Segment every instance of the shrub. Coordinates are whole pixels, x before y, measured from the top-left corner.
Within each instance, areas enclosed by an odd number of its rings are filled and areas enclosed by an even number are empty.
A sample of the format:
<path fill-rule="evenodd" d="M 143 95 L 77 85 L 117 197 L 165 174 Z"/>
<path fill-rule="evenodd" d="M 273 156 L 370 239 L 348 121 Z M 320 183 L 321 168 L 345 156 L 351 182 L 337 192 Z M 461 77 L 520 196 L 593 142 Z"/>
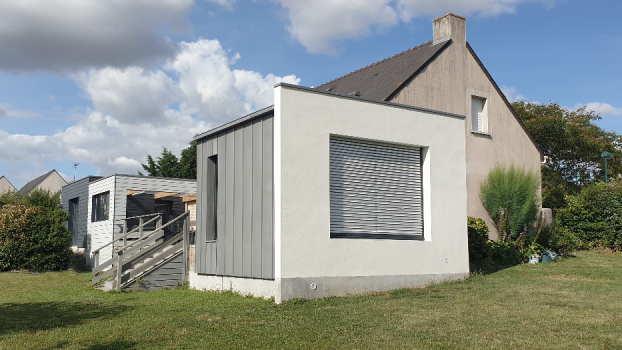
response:
<path fill-rule="evenodd" d="M 59 204 L 61 203 L 60 198 L 60 192 L 54 194 L 45 189 L 36 189 L 26 194 L 20 194 L 14 191 L 3 193 L 0 197 L 0 207 L 7 204 L 11 204 L 15 205 L 22 204 L 28 206 L 32 206 L 41 207 L 45 209 L 57 209 Z"/>
<path fill-rule="evenodd" d="M 622 250 L 622 181 L 618 180 L 610 184 L 597 183 L 584 187 L 578 195 L 567 197 L 568 206 L 558 211 L 556 217 L 556 227 L 552 233 L 551 242 L 564 247 L 564 249 L 573 250 L 583 249 L 590 247 L 602 246 L 616 250 Z"/>
<path fill-rule="evenodd" d="M 472 263 L 481 263 L 488 257 L 489 245 L 488 241 L 489 233 L 489 229 L 484 220 L 479 218 L 468 217 L 468 238 L 469 258 Z"/>
<path fill-rule="evenodd" d="M 525 251 L 517 243 L 501 241 L 497 242 L 488 240 L 489 229 L 484 220 L 478 218 L 468 217 L 468 233 L 469 257 L 471 265 L 479 266 L 482 265 L 514 265 L 522 263 L 526 261 Z"/>
<path fill-rule="evenodd" d="M 67 269 L 71 255 L 70 245 L 71 235 L 63 223 L 69 219 L 69 215 L 59 208 L 45 210 L 39 206 L 27 206 L 23 204 L 5 204 L 0 209 L 0 271 L 4 271 L 20 269 L 31 269 L 39 271 Z"/>
<path fill-rule="evenodd" d="M 508 169 L 497 165 L 489 174 L 485 181 L 480 185 L 480 197 L 484 206 L 490 214 L 499 232 L 499 241 L 515 238 L 527 230 L 532 230 L 538 211 L 538 206 L 537 191 L 539 187 L 539 181 L 536 175 L 532 172 L 526 172 L 513 166 Z"/>

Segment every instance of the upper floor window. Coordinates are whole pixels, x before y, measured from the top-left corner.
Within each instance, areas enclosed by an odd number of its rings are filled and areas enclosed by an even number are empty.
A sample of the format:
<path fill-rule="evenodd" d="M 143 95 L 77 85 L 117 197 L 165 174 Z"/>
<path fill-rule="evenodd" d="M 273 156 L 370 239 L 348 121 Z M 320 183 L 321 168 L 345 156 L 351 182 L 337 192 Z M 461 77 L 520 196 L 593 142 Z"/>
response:
<path fill-rule="evenodd" d="M 92 210 L 91 221 L 94 222 L 108 220 L 109 218 L 109 207 L 110 191 L 102 193 L 92 196 Z"/>
<path fill-rule="evenodd" d="M 485 98 L 483 98 L 472 96 L 471 99 L 471 113 L 472 127 L 472 131 L 477 132 L 484 133 L 488 133 L 487 107 L 487 102 Z"/>

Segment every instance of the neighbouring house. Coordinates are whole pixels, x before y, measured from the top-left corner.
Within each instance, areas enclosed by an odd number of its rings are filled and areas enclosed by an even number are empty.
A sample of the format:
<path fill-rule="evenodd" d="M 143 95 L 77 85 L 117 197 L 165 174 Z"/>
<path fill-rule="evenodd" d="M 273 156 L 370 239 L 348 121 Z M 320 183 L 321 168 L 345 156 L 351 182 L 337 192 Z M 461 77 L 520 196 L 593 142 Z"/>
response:
<path fill-rule="evenodd" d="M 317 87 L 318 90 L 360 97 L 366 99 L 391 102 L 459 114 L 466 116 L 465 130 L 466 150 L 467 212 L 469 216 L 483 218 L 491 229 L 491 238 L 496 238 L 497 234 L 494 224 L 479 198 L 480 185 L 494 166 L 498 164 L 508 166 L 512 164 L 533 172 L 540 178 L 542 152 L 466 39 L 465 18 L 450 13 L 433 21 L 433 40 L 363 68 Z"/>
<path fill-rule="evenodd" d="M 48 190 L 54 194 L 60 191 L 62 187 L 68 184 L 56 170 L 52 170 L 32 180 L 22 187 L 18 192 L 20 194 L 27 194 L 33 190 L 37 189 Z"/>
<path fill-rule="evenodd" d="M 118 237 L 146 223 L 141 232 L 147 235 L 159 225 L 165 225 L 187 211 L 183 200 L 185 196 L 196 194 L 196 180 L 166 178 L 132 175 L 115 174 L 105 177 L 89 176 L 62 187 L 62 207 L 72 215 L 67 225 L 72 234 L 72 240 L 75 248 L 85 249 L 88 264 L 93 267 L 95 258 L 93 252 L 105 246 L 104 250 L 98 252 L 98 259 L 103 262 L 113 257 L 115 248 L 122 244 Z M 158 215 L 161 220 L 148 221 Z M 128 238 L 128 240 L 138 239 L 137 235 Z"/>
<path fill-rule="evenodd" d="M 16 189 L 8 180 L 5 176 L 0 176 L 0 194 L 2 194 L 8 192 L 14 192 L 17 190 Z"/>
<path fill-rule="evenodd" d="M 406 287 L 421 287 L 429 283 L 465 278 L 469 271 L 466 217 L 467 207 L 465 140 L 465 116 L 389 102 L 370 100 L 281 83 L 274 88 L 274 105 L 197 136 L 197 227 L 194 250 L 194 265 L 189 268 L 189 285 L 197 289 L 230 290 L 267 298 L 274 297 L 277 303 L 293 298 L 306 298 L 363 293 Z"/>
<path fill-rule="evenodd" d="M 61 188 L 61 200 L 62 208 L 70 214 L 70 218 L 66 225 L 72 236 L 72 247 L 75 251 L 80 250 L 84 250 L 87 246 L 87 224 L 88 210 L 89 188 L 90 183 L 101 178 L 101 176 L 88 176 L 81 179 L 69 183 Z"/>

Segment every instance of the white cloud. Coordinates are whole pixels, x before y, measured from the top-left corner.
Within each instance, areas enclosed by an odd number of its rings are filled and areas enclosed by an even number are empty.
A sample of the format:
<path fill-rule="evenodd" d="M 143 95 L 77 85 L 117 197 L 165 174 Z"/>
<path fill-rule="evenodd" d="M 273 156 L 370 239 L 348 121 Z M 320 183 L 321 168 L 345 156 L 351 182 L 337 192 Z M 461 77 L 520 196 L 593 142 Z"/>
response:
<path fill-rule="evenodd" d="M 540 3 L 550 6 L 554 4 L 555 0 L 434 0 L 361 0 L 357 1 L 345 0 L 273 0 L 281 5 L 287 12 L 289 20 L 288 30 L 293 38 L 299 42 L 311 53 L 335 54 L 339 52 L 337 47 L 340 42 L 349 39 L 355 39 L 368 34 L 376 27 L 383 28 L 392 27 L 401 21 L 408 22 L 417 17 L 435 17 L 450 12 L 465 16 L 474 15 L 482 17 L 516 13 L 518 5 L 525 3 Z"/>
<path fill-rule="evenodd" d="M 234 10 L 233 9 L 233 5 L 235 4 L 236 0 L 208 0 L 206 1 L 211 2 L 221 6 L 227 10 L 230 11 Z M 210 15 L 212 14 L 210 11 Z"/>
<path fill-rule="evenodd" d="M 622 116 L 622 108 L 618 108 L 611 105 L 607 103 L 595 102 L 590 102 L 585 105 L 587 111 L 593 111 L 601 115 L 610 116 Z M 576 104 L 575 109 L 585 106 L 581 104 Z"/>
<path fill-rule="evenodd" d="M 173 80 L 162 71 L 147 71 L 140 67 L 130 67 L 125 69 L 111 68 L 106 68 L 98 70 L 94 69 L 75 77 L 91 100 L 96 109 L 114 116 L 118 120 L 126 122 L 159 122 L 164 119 L 168 106 L 177 101 L 178 89 Z"/>
<path fill-rule="evenodd" d="M 95 109 L 86 111 L 75 125 L 50 136 L 42 136 L 10 134 L 0 129 L 0 148 L 11 152 L 0 152 L 0 164 L 7 164 L 15 168 L 27 166 L 34 169 L 45 169 L 44 161 L 89 163 L 98 168 L 98 174 L 125 173 L 135 174 L 149 153 L 156 157 L 164 146 L 176 153 L 187 146 L 194 135 L 258 109 L 264 108 L 273 103 L 273 85 L 281 81 L 297 84 L 300 80 L 293 75 L 280 77 L 270 74 L 264 76 L 257 72 L 244 70 L 234 70 L 230 67 L 241 57 L 238 53 L 232 55 L 222 48 L 218 40 L 201 40 L 194 42 L 180 44 L 181 50 L 176 57 L 168 61 L 162 69 L 151 71 L 138 67 L 93 69 L 75 76 L 76 81 L 84 90 L 84 94 L 92 100 Z M 22 176 L 32 175 L 24 171 Z M 18 180 L 27 181 L 33 177 Z"/>
<path fill-rule="evenodd" d="M 551 7 L 554 4 L 554 0 L 471 0 L 467 1 L 461 0 L 439 0 L 435 1 L 419 0 L 397 0 L 397 8 L 400 18 L 406 22 L 416 17 L 423 16 L 439 16 L 450 12 L 464 16 L 475 15 L 481 17 L 497 16 L 503 14 L 512 14 L 516 13 L 518 5 L 525 3 L 541 3 Z"/>
<path fill-rule="evenodd" d="M 501 89 L 504 95 L 505 95 L 509 102 L 521 101 L 522 100 L 527 100 L 527 99 L 524 95 L 519 94 L 515 87 L 512 87 L 502 86 Z"/>
<path fill-rule="evenodd" d="M 161 58 L 170 57 L 175 54 L 176 46 L 165 34 L 171 31 L 184 31 L 189 29 L 188 13 L 193 5 L 194 0 L 135 0 L 129 1 L 107 0 L 2 0 L 0 7 L 0 69 L 9 70 L 49 70 L 56 71 L 84 69 L 109 66 L 122 67 L 142 63 L 151 63 Z"/>
<path fill-rule="evenodd" d="M 394 9 L 389 5 L 393 0 L 361 0 L 357 1 L 345 0 L 318 0 L 314 1 L 298 0 L 277 0 L 288 13 L 290 22 L 288 29 L 293 38 L 300 42 L 311 53 L 335 54 L 339 52 L 335 47 L 335 43 L 347 39 L 355 39 L 370 33 L 372 27 L 389 27 L 394 25 L 399 21 Z"/>
<path fill-rule="evenodd" d="M 281 81 L 296 84 L 301 80 L 292 75 L 280 78 L 270 74 L 264 77 L 257 72 L 242 70 L 232 70 L 230 66 L 236 63 L 240 59 L 240 55 L 236 54 L 230 57 L 217 40 L 203 40 L 181 44 L 182 49 L 179 55 L 165 65 L 165 69 L 176 73 L 179 77 L 179 88 L 183 95 L 181 110 L 192 114 L 197 113 L 213 122 L 223 122 L 272 104 L 273 85 Z"/>
<path fill-rule="evenodd" d="M 19 118 L 28 118 L 39 117 L 42 116 L 38 113 L 33 111 L 21 110 L 14 109 L 10 104 L 0 103 L 0 120 L 6 117 Z"/>

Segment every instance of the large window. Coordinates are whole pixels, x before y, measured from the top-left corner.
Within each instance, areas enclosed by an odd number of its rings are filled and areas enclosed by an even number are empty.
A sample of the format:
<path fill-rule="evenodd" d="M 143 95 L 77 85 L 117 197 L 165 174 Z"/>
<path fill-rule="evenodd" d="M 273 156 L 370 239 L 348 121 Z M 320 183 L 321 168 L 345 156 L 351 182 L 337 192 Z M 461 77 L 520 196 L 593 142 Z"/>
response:
<path fill-rule="evenodd" d="M 472 96 L 471 101 L 471 110 L 472 130 L 473 132 L 488 133 L 488 128 L 486 99 L 478 97 Z"/>
<path fill-rule="evenodd" d="M 421 148 L 337 138 L 332 138 L 330 142 L 330 238 L 423 239 L 423 206 L 421 154 Z"/>
<path fill-rule="evenodd" d="M 92 212 L 91 221 L 94 222 L 108 220 L 109 218 L 109 202 L 110 192 L 106 192 L 99 194 L 92 196 Z"/>

